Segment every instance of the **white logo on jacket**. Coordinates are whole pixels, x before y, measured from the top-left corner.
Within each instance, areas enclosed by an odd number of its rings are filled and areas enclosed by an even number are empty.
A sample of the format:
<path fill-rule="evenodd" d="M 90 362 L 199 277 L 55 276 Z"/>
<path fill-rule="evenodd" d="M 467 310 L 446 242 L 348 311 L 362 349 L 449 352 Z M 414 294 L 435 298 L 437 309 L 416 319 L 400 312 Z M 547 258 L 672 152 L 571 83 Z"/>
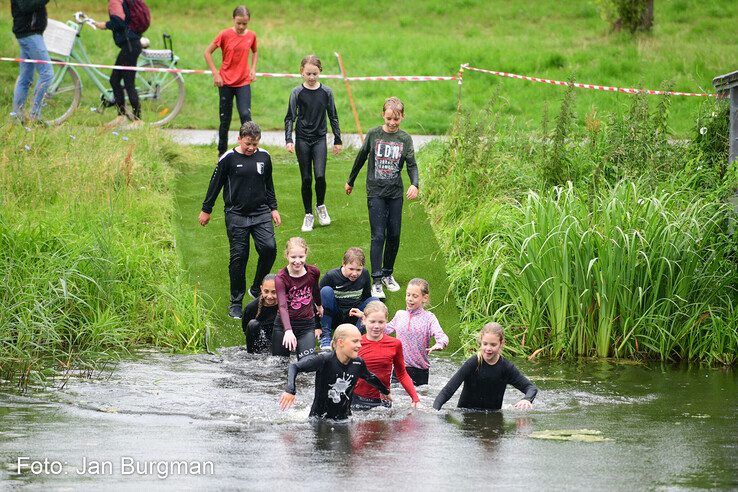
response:
<path fill-rule="evenodd" d="M 256 165 L 258 174 L 264 174 L 265 163 L 263 162 L 257 162 Z"/>

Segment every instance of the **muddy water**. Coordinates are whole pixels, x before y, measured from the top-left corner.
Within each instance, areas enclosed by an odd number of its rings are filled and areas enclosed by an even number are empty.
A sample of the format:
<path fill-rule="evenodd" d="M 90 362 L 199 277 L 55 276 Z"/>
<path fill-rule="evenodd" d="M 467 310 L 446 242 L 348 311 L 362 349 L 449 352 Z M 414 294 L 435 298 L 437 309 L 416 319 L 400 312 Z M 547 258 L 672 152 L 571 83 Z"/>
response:
<path fill-rule="evenodd" d="M 51 389 L 22 396 L 8 391 L 0 394 L 0 489 L 63 490 L 102 488 L 117 490 L 166 489 L 285 489 L 322 490 L 328 487 L 374 490 L 424 488 L 466 490 L 492 486 L 517 489 L 549 489 L 738 488 L 738 387 L 734 372 L 708 369 L 629 365 L 594 362 L 576 364 L 515 362 L 540 388 L 533 411 L 523 412 L 511 408 L 520 395 L 514 388 L 508 390 L 502 412 L 480 413 L 457 411 L 454 397 L 440 413 L 431 409 L 433 398 L 461 361 L 436 357 L 431 374 L 431 384 L 420 391 L 423 409 L 413 412 L 402 388 L 393 389 L 396 407 L 359 414 L 346 423 L 313 422 L 307 418 L 312 396 L 312 376 L 299 376 L 297 407 L 282 413 L 276 404 L 283 387 L 286 363 L 278 358 L 250 355 L 235 347 L 216 355 L 180 356 L 149 354 L 136 361 L 124 362 L 104 378 L 70 380 L 63 389 Z M 542 439 L 549 431 L 563 431 L 563 440 Z"/>

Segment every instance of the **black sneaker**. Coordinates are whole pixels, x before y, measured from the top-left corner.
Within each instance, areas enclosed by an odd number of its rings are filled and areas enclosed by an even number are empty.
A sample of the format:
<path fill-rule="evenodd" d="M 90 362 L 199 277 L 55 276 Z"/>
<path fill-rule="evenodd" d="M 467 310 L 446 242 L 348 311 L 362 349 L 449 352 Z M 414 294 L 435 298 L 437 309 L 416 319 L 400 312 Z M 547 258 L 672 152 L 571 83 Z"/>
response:
<path fill-rule="evenodd" d="M 228 313 L 231 318 L 237 319 L 241 319 L 243 315 L 242 307 L 240 305 L 236 304 L 232 304 L 229 308 L 229 309 Z"/>
<path fill-rule="evenodd" d="M 260 293 L 260 291 L 258 291 L 255 293 L 250 289 L 247 291 L 249 296 L 253 299 L 255 299 L 259 297 Z"/>

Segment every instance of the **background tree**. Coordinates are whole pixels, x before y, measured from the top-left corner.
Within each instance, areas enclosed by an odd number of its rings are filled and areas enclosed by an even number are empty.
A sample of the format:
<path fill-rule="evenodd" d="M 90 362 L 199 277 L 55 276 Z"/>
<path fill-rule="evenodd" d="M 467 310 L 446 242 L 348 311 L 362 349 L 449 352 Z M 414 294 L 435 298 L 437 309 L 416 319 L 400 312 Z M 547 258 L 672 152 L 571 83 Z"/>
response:
<path fill-rule="evenodd" d="M 639 31 L 650 32 L 652 28 L 654 19 L 654 0 L 597 0 L 597 3 L 605 20 L 610 23 L 613 31 L 619 31 L 626 28 L 630 33 L 635 33 Z"/>

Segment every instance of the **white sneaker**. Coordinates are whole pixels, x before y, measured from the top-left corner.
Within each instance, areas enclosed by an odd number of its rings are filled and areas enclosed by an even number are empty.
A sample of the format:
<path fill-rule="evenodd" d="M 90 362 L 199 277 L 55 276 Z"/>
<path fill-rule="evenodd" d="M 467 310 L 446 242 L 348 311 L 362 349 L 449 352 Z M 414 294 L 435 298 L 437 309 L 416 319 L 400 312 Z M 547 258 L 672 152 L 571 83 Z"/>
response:
<path fill-rule="evenodd" d="M 385 299 L 386 297 L 381 283 L 373 283 L 371 289 L 371 296 L 380 299 Z"/>
<path fill-rule="evenodd" d="M 327 211 L 327 207 L 325 205 L 321 205 L 316 207 L 316 211 L 318 219 L 318 223 L 322 226 L 326 226 L 331 224 L 331 219 Z"/>
<path fill-rule="evenodd" d="M 301 229 L 304 232 L 309 232 L 313 230 L 314 220 L 314 216 L 309 213 L 305 215 L 303 223 Z"/>
<path fill-rule="evenodd" d="M 396 292 L 400 290 L 401 288 L 392 275 L 388 276 L 386 276 L 382 278 L 382 282 L 387 289 L 391 292 Z"/>

